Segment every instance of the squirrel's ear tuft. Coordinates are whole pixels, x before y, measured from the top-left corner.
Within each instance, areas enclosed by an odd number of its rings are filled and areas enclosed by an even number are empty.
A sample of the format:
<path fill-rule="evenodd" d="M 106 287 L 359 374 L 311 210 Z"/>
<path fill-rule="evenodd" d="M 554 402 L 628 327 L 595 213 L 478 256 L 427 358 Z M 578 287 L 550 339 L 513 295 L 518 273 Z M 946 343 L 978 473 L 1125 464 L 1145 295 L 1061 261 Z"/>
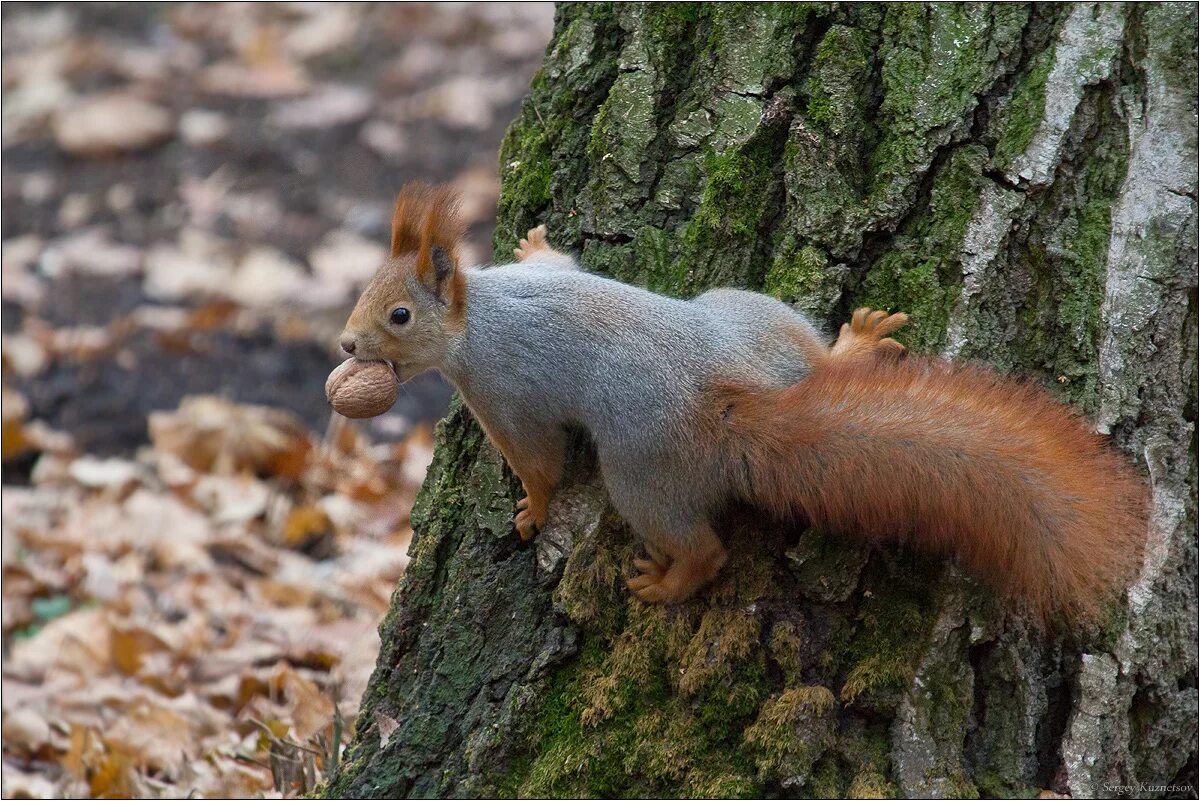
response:
<path fill-rule="evenodd" d="M 392 224 L 391 255 L 395 257 L 405 253 L 418 251 L 421 243 L 422 224 L 430 207 L 434 191 L 429 185 L 419 182 L 412 182 L 403 186 L 397 197 Z"/>
<path fill-rule="evenodd" d="M 447 187 L 439 187 L 428 192 L 428 202 L 420 232 L 417 250 L 416 275 L 438 297 L 449 303 L 455 303 L 461 300 L 466 287 L 459 270 L 457 247 L 464 232 L 457 194 Z"/>

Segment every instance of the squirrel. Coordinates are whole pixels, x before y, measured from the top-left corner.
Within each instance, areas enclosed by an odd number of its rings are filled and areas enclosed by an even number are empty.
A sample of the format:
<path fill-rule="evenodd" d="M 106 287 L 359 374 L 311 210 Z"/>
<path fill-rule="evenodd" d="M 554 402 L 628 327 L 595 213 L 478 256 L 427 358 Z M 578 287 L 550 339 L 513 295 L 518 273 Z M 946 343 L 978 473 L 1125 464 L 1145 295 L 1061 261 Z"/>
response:
<path fill-rule="evenodd" d="M 907 539 L 928 551 L 955 557 L 966 569 L 1043 621 L 1058 613 L 1069 619 L 1095 618 L 1139 563 L 1145 532 L 1145 488 L 1122 456 L 1041 388 L 974 366 L 912 355 L 889 335 L 908 322 L 907 315 L 860 308 L 830 347 L 817 325 L 779 299 L 740 289 L 714 289 L 689 300 L 672 298 L 584 271 L 571 256 L 550 246 L 544 225 L 531 230 L 514 251 L 516 263 L 482 268 L 461 265 L 456 250 L 464 228 L 452 190 L 408 183 L 396 201 L 389 256 L 365 288 L 341 336 L 341 348 L 356 358 L 389 361 L 401 381 L 432 367 L 448 378 L 524 486 L 513 523 L 522 540 L 537 534 L 562 473 L 569 426 L 581 426 L 591 435 L 610 500 L 646 547 L 627 586 L 645 602 L 674 603 L 688 599 L 717 575 L 728 558 L 711 516 L 731 500 L 742 500 L 782 517 L 806 518 L 810 524 L 868 540 Z"/>

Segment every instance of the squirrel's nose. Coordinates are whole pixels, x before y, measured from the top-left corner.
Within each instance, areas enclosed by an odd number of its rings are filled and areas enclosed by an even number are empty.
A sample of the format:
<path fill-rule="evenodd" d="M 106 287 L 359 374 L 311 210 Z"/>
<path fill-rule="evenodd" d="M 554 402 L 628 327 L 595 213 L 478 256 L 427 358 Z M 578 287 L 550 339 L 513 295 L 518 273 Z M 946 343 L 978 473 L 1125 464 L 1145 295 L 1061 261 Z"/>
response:
<path fill-rule="evenodd" d="M 356 342 L 354 336 L 346 334 L 342 336 L 340 340 L 340 346 L 347 354 L 354 354 L 356 347 Z"/>

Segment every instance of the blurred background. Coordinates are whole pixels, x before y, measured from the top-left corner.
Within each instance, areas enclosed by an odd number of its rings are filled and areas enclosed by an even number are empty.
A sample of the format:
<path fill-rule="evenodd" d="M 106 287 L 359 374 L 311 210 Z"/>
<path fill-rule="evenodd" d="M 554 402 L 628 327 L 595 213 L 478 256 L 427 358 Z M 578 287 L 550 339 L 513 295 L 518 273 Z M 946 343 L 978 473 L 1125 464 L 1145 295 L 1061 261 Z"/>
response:
<path fill-rule="evenodd" d="M 377 625 L 407 561 L 408 511 L 432 454 L 432 424 L 444 411 L 450 391 L 432 374 L 408 383 L 392 413 L 361 424 L 332 419 L 322 389 L 327 372 L 341 360 L 335 340 L 359 290 L 385 254 L 394 193 L 408 179 L 455 183 L 471 226 L 465 256 L 487 262 L 497 193 L 496 149 L 551 36 L 551 4 L 4 4 L 2 13 L 3 621 L 3 792 L 4 796 L 288 796 L 309 790 L 340 756 L 378 649 Z"/>

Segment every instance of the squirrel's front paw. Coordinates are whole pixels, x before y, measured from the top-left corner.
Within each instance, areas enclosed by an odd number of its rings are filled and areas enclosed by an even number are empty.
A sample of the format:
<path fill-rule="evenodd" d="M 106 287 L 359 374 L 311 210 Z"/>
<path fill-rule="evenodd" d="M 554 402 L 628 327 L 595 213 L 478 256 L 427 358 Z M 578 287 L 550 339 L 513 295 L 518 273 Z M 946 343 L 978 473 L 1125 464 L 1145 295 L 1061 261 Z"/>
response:
<path fill-rule="evenodd" d="M 526 238 L 521 239 L 518 248 L 514 249 L 514 255 L 518 261 L 524 261 L 539 251 L 552 249 L 547 239 L 547 227 L 543 224 L 528 231 Z"/>
<path fill-rule="evenodd" d="M 545 505 L 534 505 L 527 496 L 518 501 L 517 506 L 518 511 L 514 518 L 514 525 L 519 535 L 523 541 L 528 541 L 535 537 L 545 523 L 546 517 L 546 510 Z"/>

